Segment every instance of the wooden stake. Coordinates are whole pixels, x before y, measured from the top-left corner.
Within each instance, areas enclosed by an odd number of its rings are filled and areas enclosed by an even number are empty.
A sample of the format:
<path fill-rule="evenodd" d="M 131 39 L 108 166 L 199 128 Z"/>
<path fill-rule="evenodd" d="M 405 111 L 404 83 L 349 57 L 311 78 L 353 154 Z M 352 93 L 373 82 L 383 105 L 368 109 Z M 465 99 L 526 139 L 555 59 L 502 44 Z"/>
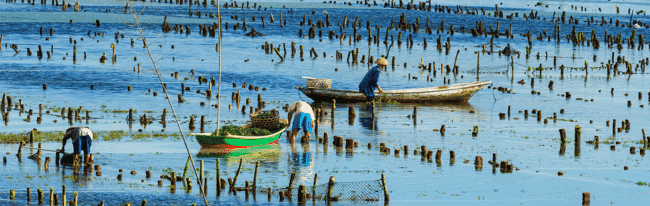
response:
<path fill-rule="evenodd" d="M 312 189 L 312 201 L 314 201 L 315 203 L 316 197 L 316 187 L 317 183 L 318 175 L 316 172 L 314 175 L 314 183 Z"/>
<path fill-rule="evenodd" d="M 243 159 L 241 157 L 240 160 L 239 164 L 238 169 L 231 185 L 231 190 L 234 189 L 234 186 L 236 183 L 238 176 L 239 175 L 241 170 L 242 164 Z"/>
<path fill-rule="evenodd" d="M 220 160 L 218 159 L 216 159 L 216 178 L 217 196 L 220 196 L 221 191 L 221 187 L 220 168 Z"/>
<path fill-rule="evenodd" d="M 384 197 L 384 203 L 386 204 L 388 203 L 390 199 L 389 200 L 389 196 L 388 192 L 385 178 L 385 174 L 383 172 L 381 175 L 382 189 L 383 187 Z"/>
<path fill-rule="evenodd" d="M 254 179 L 253 182 L 253 188 L 256 188 L 257 186 L 257 178 L 259 163 L 259 161 L 257 161 L 255 165 Z"/>
<path fill-rule="evenodd" d="M 332 198 L 333 192 L 333 187 L 335 183 L 335 179 L 334 176 L 330 176 L 329 183 L 328 182 L 327 197 L 326 202 L 330 203 Z"/>
<path fill-rule="evenodd" d="M 64 185 L 62 185 L 62 205 L 65 206 L 67 205 L 66 196 L 66 186 Z"/>
<path fill-rule="evenodd" d="M 477 53 L 477 61 L 476 76 L 476 80 L 479 81 L 479 77 L 480 61 L 480 53 L 481 52 Z"/>

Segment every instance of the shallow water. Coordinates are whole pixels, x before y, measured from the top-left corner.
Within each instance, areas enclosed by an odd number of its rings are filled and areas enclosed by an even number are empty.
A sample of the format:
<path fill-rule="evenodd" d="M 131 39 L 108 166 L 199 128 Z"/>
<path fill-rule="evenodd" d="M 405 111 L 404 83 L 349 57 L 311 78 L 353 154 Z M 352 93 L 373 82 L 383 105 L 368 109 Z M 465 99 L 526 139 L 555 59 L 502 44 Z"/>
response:
<path fill-rule="evenodd" d="M 363 24 L 358 33 L 366 37 L 365 21 L 372 18 L 371 26 L 386 27 L 404 11 L 410 24 L 418 17 L 422 26 L 428 19 L 435 30 L 444 18 L 447 26 L 471 28 L 481 19 L 486 26 L 501 21 L 501 31 L 512 23 L 515 39 L 494 38 L 499 50 L 508 43 L 522 55 L 515 59 L 514 78 L 508 74 L 481 74 L 480 79 L 514 90 L 513 95 L 485 88 L 474 95 L 467 104 L 379 105 L 373 122 L 370 111 L 361 105 L 337 104 L 333 130 L 329 114 L 319 126 L 319 137 L 324 132 L 354 139 L 361 144 L 353 153 L 339 152 L 330 144 L 326 149 L 314 139 L 306 148 L 300 145 L 291 148 L 283 134 L 278 150 L 221 158 L 222 178 L 234 176 L 239 158 L 245 161 L 238 185 L 253 178 L 254 161 L 260 161 L 259 185 L 263 187 L 286 188 L 291 172 L 297 172 L 296 184 L 313 185 L 313 174 L 318 173 L 318 184 L 324 184 L 331 175 L 339 182 L 375 180 L 385 173 L 392 204 L 516 205 L 580 204 L 582 192 L 591 192 L 593 205 L 614 204 L 634 205 L 646 200 L 649 191 L 646 174 L 650 167 L 639 154 L 641 131 L 648 124 L 647 113 L 649 85 L 641 69 L 631 76 L 619 75 L 608 78 L 605 70 L 590 70 L 585 82 L 585 71 L 567 70 L 563 79 L 557 69 L 544 71 L 542 76 L 525 73 L 527 66 L 553 66 L 553 56 L 559 57 L 557 64 L 572 67 L 599 66 L 612 58 L 612 51 L 634 64 L 646 57 L 645 50 L 594 48 L 585 46 L 534 40 L 530 58 L 525 58 L 526 39 L 519 35 L 528 31 L 536 38 L 542 29 L 551 34 L 555 24 L 538 20 L 524 21 L 520 15 L 533 9 L 543 18 L 550 18 L 554 11 L 567 11 L 568 15 L 614 18 L 628 23 L 627 8 L 646 9 L 646 2 L 614 1 L 545 1 L 549 8 L 534 7 L 535 1 L 511 1 L 499 6 L 505 13 L 519 12 L 520 17 L 512 20 L 484 16 L 460 15 L 370 7 L 333 5 L 313 1 L 305 3 L 287 2 L 287 8 L 294 8 L 293 14 L 282 8 L 283 2 L 263 2 L 275 8 L 264 10 L 221 9 L 225 18 L 234 15 L 247 18 L 247 25 L 269 36 L 253 38 L 242 36 L 243 30 L 232 30 L 234 19 L 224 18 L 230 25 L 223 35 L 221 120 L 236 120 L 239 125 L 250 118 L 230 98 L 231 93 L 240 90 L 243 104 L 250 97 L 253 106 L 259 93 L 267 103 L 266 109 L 277 108 L 301 99 L 312 102 L 293 87 L 305 85 L 300 76 L 333 78 L 333 88 L 354 90 L 368 68 L 365 64 L 348 65 L 345 60 L 346 52 L 359 47 L 361 54 L 377 56 L 387 53 L 385 44 L 368 46 L 366 39 L 352 45 L 327 38 L 327 30 L 340 31 L 336 25 L 346 14 L 352 22 L 357 14 Z M 86 13 L 62 12 L 56 7 L 0 3 L 0 32 L 4 34 L 3 43 L 19 45 L 20 54 L 3 45 L 0 51 L 0 90 L 36 113 L 40 103 L 50 110 L 62 107 L 82 108 L 91 111 L 91 122 L 74 122 L 96 130 L 159 131 L 164 128 L 158 121 L 163 108 L 171 110 L 138 34 L 120 2 L 92 2 L 85 4 Z M 25 187 L 35 189 L 52 187 L 60 194 L 62 184 L 67 185 L 68 201 L 77 190 L 82 204 L 96 204 L 103 199 L 108 205 L 121 205 L 127 202 L 138 203 L 144 198 L 152 204 L 171 203 L 183 205 L 202 202 L 196 181 L 192 192 L 188 194 L 181 187 L 171 194 L 166 180 L 162 189 L 156 186 L 157 177 L 170 171 L 182 172 L 187 154 L 182 142 L 175 138 L 102 141 L 98 137 L 92 148 L 102 172 L 102 177 L 75 178 L 71 168 L 51 165 L 48 172 L 24 154 L 20 162 L 16 159 L 17 144 L 0 144 L 0 152 L 7 153 L 8 163 L 1 166 L 0 202 L 4 205 L 25 205 Z M 186 136 L 190 115 L 206 115 L 206 131 L 216 130 L 217 108 L 198 104 L 215 105 L 218 101 L 195 93 L 209 88 L 207 84 L 197 84 L 197 76 L 218 78 L 216 38 L 199 36 L 197 23 L 212 23 L 216 19 L 187 17 L 186 6 L 150 3 L 143 13 L 145 33 L 158 66 Z M 381 73 L 379 83 L 384 90 L 441 86 L 443 77 L 440 73 L 430 82 L 425 81 L 430 72 L 417 69 L 419 62 L 453 65 L 456 50 L 461 50 L 457 62 L 462 76 L 445 75 L 453 83 L 472 82 L 477 77 L 468 70 L 476 68 L 476 53 L 491 39 L 458 32 L 450 37 L 452 47 L 449 55 L 435 49 L 437 34 L 415 33 L 413 48 L 393 46 L 389 54 L 396 56 L 397 66 Z M 283 205 L 275 195 L 270 204 L 263 193 L 246 201 L 243 194 L 215 196 L 215 157 L 199 157 L 200 145 L 188 136 L 189 151 L 199 160 L 206 161 L 206 174 L 209 179 L 208 199 L 211 204 L 236 204 Z M 23 132 L 36 128 L 40 131 L 65 130 L 70 124 L 59 116 L 43 114 L 43 122 L 37 125 L 35 113 L 27 123 L 26 114 L 12 109 L 2 132 Z M 267 41 L 275 45 L 294 42 L 308 50 L 314 46 L 320 57 L 289 58 L 281 63 L 275 54 L 265 54 L 261 47 Z M 323 40 L 296 37 L 299 28 L 307 35 L 308 26 L 298 26 L 303 14 L 312 19 L 325 19 L 322 6 L 326 6 L 333 26 L 324 30 Z M 601 27 L 580 22 L 575 28 L 589 36 L 593 29 L 602 42 L 605 28 L 608 34 L 630 36 L 633 29 L 608 26 Z M 168 22 L 190 25 L 191 35 L 159 32 L 163 14 L 169 15 Z M 109 111 L 130 109 L 156 119 L 152 125 L 126 124 L 126 114 Z M 441 164 L 427 162 L 411 152 L 425 144 L 429 150 L 442 150 Z M 518 169 L 509 174 L 496 171 L 486 162 L 497 152 L 499 162 L 506 159 Z M 482 54 L 480 66 L 498 66 L 510 63 L 510 57 Z M 545 118 L 557 113 L 558 121 L 538 122 L 534 115 L 527 118 L 518 111 L 539 109 Z M 631 121 L 631 129 L 612 136 L 611 119 Z M 573 133 L 575 125 L 582 127 L 581 155 L 574 158 Z M 460 1 L 464 7 L 484 7 L 491 12 L 498 1 Z M 559 133 L 560 128 L 567 129 L 568 142 L 564 155 L 560 154 Z M 35 57 L 38 44 L 46 51 L 54 44 L 52 59 Z M 177 133 L 178 129 L 170 112 L 164 132 Z M 180 82 L 192 88 L 183 94 L 186 103 L 177 103 L 176 95 L 181 93 Z M 472 164 L 476 155 L 484 158 L 483 170 L 477 172 Z M 409 155 L 392 156 L 393 149 L 409 145 Z M 383 141 L 391 150 L 391 155 L 381 155 L 377 148 Z M 357 114 L 351 124 L 347 117 L 347 106 L 354 106 Z M 569 11 L 569 5 L 587 6 L 588 12 Z M 73 44 L 69 43 L 70 38 L 77 41 L 77 61 L 72 61 Z M 116 44 L 117 62 L 111 63 L 111 42 Z M 259 92 L 241 88 L 243 82 L 260 87 Z M 59 149 L 60 142 L 45 142 L 43 148 Z M 6 200 L 10 189 L 17 190 L 17 201 Z M 511 105 L 511 117 L 499 121 L 498 114 L 506 112 Z M 344 61 L 338 63 L 333 57 L 337 50 L 344 53 Z M 289 23 L 284 27 L 278 27 L 280 11 Z M 571 33 L 571 24 L 561 24 L 563 36 Z M 600 136 L 599 149 L 585 142 Z M 479 125 L 478 137 L 471 137 L 472 125 Z M 621 141 L 612 152 L 606 142 Z M 98 61 L 104 51 L 109 59 L 104 65 Z M 456 153 L 455 164 L 449 162 L 449 150 Z M 444 123 L 447 131 L 443 137 L 437 130 Z M 277 22 L 269 24 L 268 16 L 272 11 Z M 418 111 L 417 120 L 410 118 L 415 105 Z M 119 169 L 124 169 L 122 182 L 116 179 Z M 192 10 L 217 13 L 215 9 L 202 8 Z M 152 179 L 143 178 L 146 170 L 152 170 Z M 428 48 L 422 49 L 422 38 L 428 38 Z M 264 15 L 267 24 L 263 29 L 259 15 Z M 126 35 L 116 42 L 114 32 Z M 132 72 L 139 62 L 142 68 L 140 73 Z M 94 19 L 101 19 L 101 27 L 93 26 Z M 645 16 L 635 15 L 635 19 L 649 22 Z M 617 14 L 611 4 L 619 5 L 621 13 Z M 564 10 L 551 9 L 552 5 L 563 5 Z M 647 29 L 638 29 L 637 34 L 647 35 Z M 33 56 L 27 56 L 26 47 L 32 48 Z M 566 92 L 573 94 L 570 99 L 560 96 Z M 631 146 L 637 147 L 635 154 L 628 153 Z M 546 87 L 550 81 L 554 82 L 553 91 Z M 168 76 L 178 70 L 178 79 Z M 352 34 L 352 28 L 345 28 L 343 33 Z M 55 28 L 54 36 L 49 36 L 49 28 Z M 531 78 L 536 78 L 534 87 L 530 86 Z M 450 35 L 441 33 L 443 42 Z M 531 90 L 539 91 L 541 95 L 532 95 Z M 132 170 L 138 171 L 134 177 L 128 173 Z M 38 35 L 41 25 L 45 34 Z M 419 79 L 406 79 L 409 74 Z M 159 93 L 155 98 L 149 90 Z M 386 35 L 382 27 L 381 40 Z M 541 52 L 539 61 L 534 55 Z M 523 79 L 527 84 L 516 84 Z M 93 32 L 106 33 L 104 37 Z M 325 112 L 331 111 L 326 103 Z"/>

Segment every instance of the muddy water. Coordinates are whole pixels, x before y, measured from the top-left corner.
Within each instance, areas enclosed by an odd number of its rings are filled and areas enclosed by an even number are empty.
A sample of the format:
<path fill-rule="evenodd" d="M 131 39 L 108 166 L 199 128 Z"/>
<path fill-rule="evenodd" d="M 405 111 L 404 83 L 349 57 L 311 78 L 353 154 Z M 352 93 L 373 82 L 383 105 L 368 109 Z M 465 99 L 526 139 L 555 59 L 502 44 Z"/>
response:
<path fill-rule="evenodd" d="M 581 192 L 591 192 L 593 205 L 614 204 L 634 205 L 646 200 L 648 190 L 646 174 L 650 167 L 639 153 L 641 132 L 647 124 L 648 82 L 640 68 L 634 75 L 607 76 L 606 70 L 590 69 L 586 79 L 584 70 L 565 70 L 563 79 L 557 69 L 543 71 L 542 75 L 526 72 L 528 66 L 552 67 L 554 55 L 558 57 L 557 64 L 571 67 L 600 66 L 612 58 L 612 52 L 635 65 L 646 56 L 644 50 L 607 48 L 601 41 L 601 49 L 573 45 L 564 39 L 562 43 L 534 40 L 530 58 L 525 58 L 526 39 L 520 35 L 529 30 L 534 38 L 544 29 L 550 36 L 555 24 L 543 20 L 525 21 L 520 16 L 535 9 L 543 19 L 567 10 L 567 16 L 619 18 L 623 23 L 629 22 L 628 8 L 644 9 L 646 2 L 581 2 L 547 1 L 549 8 L 533 6 L 538 2 L 512 1 L 499 6 L 505 13 L 519 12 L 520 17 L 511 20 L 482 16 L 445 14 L 420 11 L 407 11 L 407 22 L 413 23 L 417 17 L 423 26 L 427 17 L 435 30 L 444 18 L 447 29 L 452 23 L 457 31 L 453 36 L 441 32 L 443 42 L 450 36 L 452 47 L 449 55 L 435 49 L 437 34 L 415 33 L 412 48 L 394 45 L 389 53 L 397 58 L 395 68 L 382 72 L 379 83 L 384 90 L 441 86 L 445 77 L 456 83 L 476 81 L 475 74 L 466 72 L 476 67 L 477 50 L 490 41 L 490 37 L 476 37 L 458 32 L 460 27 L 473 28 L 477 20 L 494 27 L 499 20 L 502 30 L 513 24 L 514 39 L 493 38 L 495 51 L 509 44 L 522 55 L 515 58 L 514 74 L 481 74 L 480 79 L 514 90 L 510 95 L 485 87 L 466 104 L 402 105 L 379 105 L 373 122 L 370 111 L 364 105 L 354 105 L 357 116 L 349 123 L 346 104 L 337 104 L 333 130 L 327 114 L 318 131 L 354 139 L 361 144 L 352 154 L 338 151 L 330 145 L 326 149 L 313 139 L 308 147 L 289 145 L 283 135 L 278 148 L 239 155 L 204 156 L 195 140 L 188 138 L 189 151 L 199 160 L 204 160 L 209 181 L 208 200 L 213 204 L 268 204 L 264 193 L 245 201 L 244 194 L 215 196 L 215 159 L 221 159 L 222 177 L 233 177 L 240 157 L 246 161 L 237 185 L 253 178 L 254 161 L 260 161 L 259 186 L 276 188 L 286 187 L 292 172 L 297 172 L 296 184 L 312 185 L 315 172 L 319 175 L 318 184 L 326 183 L 329 176 L 335 176 L 337 182 L 376 180 L 385 172 L 392 205 L 416 204 L 515 205 L 581 204 Z M 177 133 L 178 129 L 170 113 L 165 128 L 157 121 L 145 127 L 136 123 L 130 126 L 125 122 L 129 107 L 158 121 L 164 107 L 170 109 L 152 65 L 129 15 L 124 15 L 122 2 L 84 1 L 86 13 L 62 12 L 56 7 L 0 3 L 0 31 L 4 34 L 3 43 L 18 44 L 19 54 L 3 44 L 0 53 L 0 90 L 38 113 L 38 104 L 42 104 L 55 115 L 60 107 L 82 108 L 90 111 L 91 121 L 74 122 L 97 130 L 115 130 Z M 241 124 L 249 118 L 230 99 L 230 93 L 241 90 L 243 106 L 247 97 L 255 104 L 259 93 L 270 110 L 298 100 L 313 102 L 293 87 L 305 85 L 300 76 L 333 78 L 333 88 L 354 90 L 368 68 L 366 64 L 348 65 L 345 60 L 347 51 L 358 48 L 361 54 L 377 56 L 387 53 L 385 44 L 368 46 L 366 39 L 352 45 L 340 45 L 339 40 L 297 38 L 298 28 L 306 35 L 309 27 L 298 25 L 304 13 L 313 20 L 326 18 L 322 10 L 328 11 L 333 26 L 347 15 L 352 22 L 357 14 L 363 24 L 358 34 L 366 36 L 365 21 L 372 18 L 371 26 L 386 27 L 404 11 L 377 7 L 332 5 L 316 2 L 262 2 L 267 10 L 222 9 L 225 18 L 237 14 L 240 19 L 223 18 L 230 25 L 223 35 L 221 119 Z M 137 203 L 144 199 L 154 204 L 171 203 L 184 205 L 202 202 L 197 183 L 189 194 L 180 188 L 171 194 L 169 187 L 157 187 L 158 175 L 182 171 L 187 156 L 181 140 L 171 138 L 95 140 L 92 148 L 102 169 L 102 176 L 75 174 L 72 168 L 51 165 L 48 172 L 24 154 L 20 163 L 15 156 L 17 144 L 2 144 L 0 151 L 7 154 L 8 164 L 0 166 L 2 205 L 24 205 L 26 187 L 46 189 L 52 187 L 60 194 L 62 184 L 67 185 L 68 199 L 78 190 L 82 205 L 97 204 L 102 200 L 111 205 L 121 205 L 127 202 Z M 187 6 L 139 3 L 146 38 L 152 43 L 151 49 L 185 134 L 190 116 L 206 114 L 208 132 L 216 129 L 217 108 L 198 104 L 215 105 L 218 101 L 195 93 L 209 88 L 197 82 L 198 77 L 218 77 L 217 38 L 199 36 L 198 23 L 211 24 L 215 19 L 187 17 Z M 27 123 L 27 114 L 12 110 L 2 132 L 23 132 L 36 128 L 41 131 L 65 130 L 70 124 L 59 116 L 43 114 L 43 123 L 36 124 L 36 113 Z M 260 47 L 265 43 L 304 45 L 305 58 L 286 58 L 283 63 L 275 54 L 267 55 Z M 602 42 L 604 33 L 629 37 L 633 29 L 610 26 L 589 26 L 581 21 L 575 28 L 589 36 L 593 29 Z M 460 76 L 432 74 L 417 67 L 421 58 L 427 64 L 435 61 L 438 73 L 441 65 L 453 65 L 456 50 L 460 50 L 457 63 L 461 71 Z M 191 26 L 191 35 L 160 32 L 163 15 L 169 15 L 168 22 Z M 429 150 L 442 150 L 441 163 L 423 161 L 411 152 L 425 144 Z M 494 172 L 487 162 L 497 152 L 498 161 L 506 160 L 518 169 L 509 174 Z M 242 36 L 243 31 L 231 29 L 243 16 L 247 24 L 268 36 L 255 38 Z M 408 144 L 409 156 L 380 155 L 376 146 L 383 142 L 392 150 Z M 482 54 L 481 66 L 501 66 L 510 63 L 510 57 Z M 612 136 L 611 119 L 631 121 L 631 129 Z M 582 127 L 581 154 L 574 157 L 573 133 L 575 125 Z M 557 113 L 557 120 L 549 119 L 546 125 L 533 115 L 526 118 L 519 111 L 541 110 L 544 119 Z M 470 7 L 483 7 L 491 13 L 496 2 L 467 2 L 458 3 Z M 38 59 L 35 54 L 39 44 L 48 52 L 54 44 L 52 59 Z M 558 128 L 567 130 L 566 152 L 561 155 Z M 176 103 L 182 82 L 191 89 L 183 94 L 186 103 Z M 484 158 L 483 170 L 476 171 L 473 164 L 476 155 Z M 570 35 L 572 24 L 560 24 L 563 36 Z M 570 5 L 587 6 L 588 12 L 570 11 Z M 77 41 L 77 61 L 72 61 L 73 47 L 70 38 Z M 17 200 L 7 201 L 9 189 L 17 190 Z M 260 87 L 259 91 L 240 88 L 244 82 Z M 344 53 L 344 61 L 338 63 L 333 56 L 337 50 Z M 57 149 L 61 143 L 47 141 L 43 148 Z M 117 62 L 111 63 L 112 43 L 116 45 Z M 284 28 L 278 25 L 280 11 L 288 23 Z M 599 148 L 586 143 L 599 135 Z M 500 121 L 498 114 L 507 112 L 509 105 L 511 116 Z M 308 50 L 315 47 L 319 58 L 310 58 Z M 473 124 L 479 127 L 477 138 L 470 135 Z M 200 7 L 192 10 L 207 13 L 217 10 Z M 416 106 L 418 111 L 417 120 L 408 117 Z M 449 162 L 449 150 L 456 153 L 455 163 Z M 104 64 L 98 62 L 104 51 L 109 60 Z M 268 16 L 272 11 L 277 22 L 269 24 Z M 443 124 L 447 127 L 444 137 L 437 131 Z M 124 169 L 122 182 L 116 179 L 119 169 Z M 152 179 L 143 177 L 146 170 L 152 170 Z M 635 15 L 635 19 L 648 22 L 645 15 Z M 280 205 L 279 199 L 275 195 L 270 204 Z M 638 29 L 637 34 L 648 36 L 646 29 Z M 265 15 L 266 26 L 262 28 L 260 15 Z M 422 38 L 427 38 L 428 47 L 423 49 Z M 613 152 L 608 146 L 620 140 Z M 101 19 L 101 27 L 93 25 L 95 19 Z M 141 73 L 132 71 L 141 62 Z M 115 32 L 126 35 L 116 41 Z M 551 80 L 555 83 L 552 90 L 546 87 Z M 172 72 L 179 72 L 178 78 L 169 77 Z M 352 34 L 352 28 L 345 28 L 343 33 Z M 619 5 L 621 13 L 617 15 L 614 5 Z M 635 154 L 628 152 L 631 146 L 636 147 Z M 26 48 L 32 49 L 32 56 L 27 56 Z M 335 26 L 322 31 L 338 31 Z M 49 36 L 49 28 L 54 28 L 54 36 Z M 561 95 L 571 92 L 569 100 Z M 427 83 L 427 74 L 434 79 Z M 386 35 L 382 27 L 381 40 Z M 42 83 L 49 88 L 43 92 Z M 44 34 L 38 34 L 42 25 Z"/>

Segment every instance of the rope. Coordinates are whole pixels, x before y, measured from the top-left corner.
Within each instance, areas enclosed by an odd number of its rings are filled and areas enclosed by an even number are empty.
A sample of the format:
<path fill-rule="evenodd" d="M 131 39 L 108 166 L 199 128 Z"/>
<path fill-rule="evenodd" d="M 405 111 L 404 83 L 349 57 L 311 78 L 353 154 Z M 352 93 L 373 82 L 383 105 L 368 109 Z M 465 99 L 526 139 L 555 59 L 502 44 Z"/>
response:
<path fill-rule="evenodd" d="M 514 63 L 520 66 L 531 68 L 531 69 L 535 70 L 540 67 L 538 66 L 531 66 L 518 63 Z M 566 69 L 583 70 L 586 68 L 584 67 L 569 67 L 565 66 L 564 68 Z M 586 67 L 589 69 L 602 69 L 607 68 L 604 66 L 601 66 L 597 67 Z M 557 69 L 561 67 L 559 66 L 547 67 L 541 66 L 545 69 Z"/>
<path fill-rule="evenodd" d="M 479 73 L 482 74 L 507 74 L 508 69 L 512 66 L 511 65 L 510 63 L 507 64 L 495 66 L 491 66 L 479 67 Z M 475 74 L 476 72 L 476 68 L 472 69 L 464 71 L 466 73 L 471 73 Z"/>
<path fill-rule="evenodd" d="M 173 114 L 180 132 L 182 138 L 187 152 L 192 164 L 193 171 L 195 174 L 199 188 L 203 188 L 202 184 L 202 180 L 198 179 L 200 178 L 197 172 L 193 159 L 186 141 L 186 139 L 181 126 L 170 99 L 167 91 L 165 87 L 164 88 L 164 83 L 155 63 L 155 61 L 146 42 L 146 40 L 140 27 L 136 16 L 132 8 L 132 4 L 129 4 L 129 0 L 126 0 L 129 10 L 133 17 L 137 28 L 142 38 L 143 43 L 152 62 L 154 68 L 162 86 Z M 203 189 L 200 190 L 202 196 L 204 200 L 205 205 L 208 206 L 208 202 Z"/>
<path fill-rule="evenodd" d="M 299 97 L 302 101 L 307 102 L 303 99 L 302 99 L 301 95 L 302 96 L 301 94 L 303 93 L 300 91 L 298 91 L 299 95 Z"/>

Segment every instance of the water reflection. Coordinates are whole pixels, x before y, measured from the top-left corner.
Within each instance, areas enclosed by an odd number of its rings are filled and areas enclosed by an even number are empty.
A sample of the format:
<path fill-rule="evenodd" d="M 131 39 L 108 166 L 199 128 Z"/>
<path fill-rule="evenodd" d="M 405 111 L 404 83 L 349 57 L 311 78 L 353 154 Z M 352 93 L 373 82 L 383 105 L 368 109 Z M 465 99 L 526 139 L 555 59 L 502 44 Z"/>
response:
<path fill-rule="evenodd" d="M 287 162 L 288 168 L 289 173 L 293 173 L 296 174 L 296 180 L 301 182 L 309 180 L 314 173 L 314 162 L 312 157 L 312 153 L 309 151 L 309 147 L 303 144 L 303 151 L 299 152 L 296 147 L 296 144 L 291 144 L 291 151 L 288 155 Z"/>
<path fill-rule="evenodd" d="M 362 127 L 368 130 L 378 130 L 377 123 L 377 108 L 375 108 L 375 114 L 373 114 L 373 108 L 370 104 L 365 106 L 360 106 L 359 109 L 359 121 Z"/>
<path fill-rule="evenodd" d="M 375 106 L 374 111 L 375 109 L 374 116 L 372 112 L 373 110 L 371 105 L 359 105 L 359 122 L 364 129 L 371 130 L 379 130 L 379 121 L 381 117 L 380 114 L 383 112 L 387 112 L 395 110 L 400 112 L 406 108 L 418 107 L 418 111 L 428 112 L 432 111 L 447 111 L 463 113 L 470 113 L 470 111 L 478 112 L 471 104 L 467 102 L 462 103 L 445 103 L 423 104 L 416 104 L 394 105 Z M 413 120 L 415 125 L 417 120 L 414 118 Z M 388 118 L 394 118 L 393 116 Z"/>
<path fill-rule="evenodd" d="M 221 158 L 224 162 L 235 161 L 239 161 L 239 157 L 245 159 L 249 161 L 258 161 L 274 163 L 278 163 L 280 158 L 281 148 L 279 144 L 267 144 L 253 147 L 243 148 L 201 148 L 197 153 L 196 157 L 203 158 L 207 157 L 216 158 Z"/>

